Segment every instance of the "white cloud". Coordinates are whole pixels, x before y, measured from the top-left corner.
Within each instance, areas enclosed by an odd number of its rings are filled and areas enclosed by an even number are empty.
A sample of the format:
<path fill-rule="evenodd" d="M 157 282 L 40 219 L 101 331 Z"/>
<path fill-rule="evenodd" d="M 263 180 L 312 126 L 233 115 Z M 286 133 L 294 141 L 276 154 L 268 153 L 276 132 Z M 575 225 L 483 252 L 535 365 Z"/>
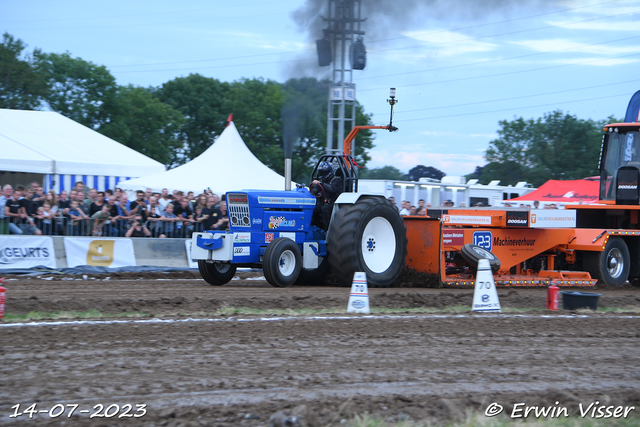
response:
<path fill-rule="evenodd" d="M 513 42 L 513 44 L 523 46 L 538 52 L 556 52 L 565 54 L 573 52 L 576 53 L 583 53 L 603 55 L 617 55 L 640 52 L 640 45 L 618 46 L 612 46 L 605 44 L 594 45 L 582 43 L 566 39 L 544 39 L 542 40 L 529 40 Z"/>
<path fill-rule="evenodd" d="M 598 21 L 576 22 L 549 21 L 548 24 L 560 28 L 576 30 L 603 31 L 637 31 L 637 21 L 604 21 L 606 22 Z M 636 11 L 640 13 L 640 8 Z"/>
<path fill-rule="evenodd" d="M 425 44 L 415 48 L 425 50 L 431 53 L 435 53 L 439 56 L 454 56 L 476 52 L 486 52 L 495 50 L 497 45 L 490 43 L 478 41 L 463 34 L 445 30 L 437 31 L 419 32 L 415 31 L 407 32 L 401 34 Z"/>

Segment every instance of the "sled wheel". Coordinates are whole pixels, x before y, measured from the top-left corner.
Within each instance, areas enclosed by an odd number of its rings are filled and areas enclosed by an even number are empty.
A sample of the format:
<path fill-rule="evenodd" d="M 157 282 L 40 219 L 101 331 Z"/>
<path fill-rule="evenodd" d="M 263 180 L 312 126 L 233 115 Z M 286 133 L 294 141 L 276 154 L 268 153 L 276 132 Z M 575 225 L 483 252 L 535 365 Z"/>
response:
<path fill-rule="evenodd" d="M 402 272 L 407 252 L 406 228 L 402 218 L 392 204 L 384 198 L 365 198 L 352 205 L 342 205 L 336 213 L 330 226 L 327 249 L 330 266 L 333 274 L 342 286 L 350 286 L 355 272 L 365 272 L 369 287 L 387 287 L 393 284 Z"/>
<path fill-rule="evenodd" d="M 465 244 L 461 249 L 461 254 L 464 260 L 473 267 L 477 267 L 480 259 L 488 259 L 493 273 L 497 272 L 501 267 L 501 263 L 499 259 L 494 254 L 480 246 L 471 244 Z"/>
<path fill-rule="evenodd" d="M 298 277 L 294 283 L 295 286 L 321 286 L 325 284 L 325 281 L 330 272 L 329 261 L 325 258 L 320 258 L 320 264 L 317 268 L 309 270 L 302 268 Z"/>
<path fill-rule="evenodd" d="M 212 285 L 219 286 L 226 284 L 233 278 L 236 272 L 236 267 L 230 264 L 216 263 L 208 263 L 203 260 L 198 260 L 198 268 L 203 279 L 208 283 Z"/>
<path fill-rule="evenodd" d="M 302 262 L 301 253 L 298 245 L 291 239 L 285 237 L 281 237 L 272 241 L 267 247 L 264 253 L 263 262 L 263 272 L 268 283 L 276 287 L 288 287 L 294 284 L 300 273 Z"/>
<path fill-rule="evenodd" d="M 583 265 L 585 270 L 589 272 L 591 276 L 608 286 L 618 286 L 624 284 L 628 278 L 630 267 L 630 256 L 628 248 L 624 240 L 618 237 L 609 238 L 603 252 L 584 252 L 583 257 Z"/>

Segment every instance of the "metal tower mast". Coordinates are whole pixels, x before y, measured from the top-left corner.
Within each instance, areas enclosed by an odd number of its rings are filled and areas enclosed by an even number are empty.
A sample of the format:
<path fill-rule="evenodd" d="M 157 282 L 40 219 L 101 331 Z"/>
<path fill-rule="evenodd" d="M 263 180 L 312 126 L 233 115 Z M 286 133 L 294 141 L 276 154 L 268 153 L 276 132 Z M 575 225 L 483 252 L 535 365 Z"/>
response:
<path fill-rule="evenodd" d="M 361 37 L 366 33 L 360 29 L 365 19 L 361 19 L 361 0 L 329 0 L 329 17 L 323 18 L 328 24 L 328 28 L 324 30 L 325 41 L 331 48 L 332 76 L 328 105 L 327 136 L 327 154 L 338 154 L 343 152 L 343 143 L 345 136 L 345 126 L 349 126 L 348 131 L 356 125 L 356 93 L 353 81 L 353 69 L 364 69 L 365 55 L 364 47 Z M 320 55 L 320 40 L 318 46 Z"/>

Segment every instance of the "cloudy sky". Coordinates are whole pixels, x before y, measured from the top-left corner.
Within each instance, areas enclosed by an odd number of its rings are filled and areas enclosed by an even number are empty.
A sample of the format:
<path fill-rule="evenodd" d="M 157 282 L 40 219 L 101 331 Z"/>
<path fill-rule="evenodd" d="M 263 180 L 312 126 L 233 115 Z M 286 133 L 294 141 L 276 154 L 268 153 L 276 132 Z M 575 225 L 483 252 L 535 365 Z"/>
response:
<path fill-rule="evenodd" d="M 389 123 L 388 88 L 398 88 L 394 122 L 401 130 L 395 133 L 377 132 L 370 167 L 392 165 L 405 172 L 419 164 L 436 167 L 450 175 L 463 175 L 486 163 L 482 156 L 499 128 L 499 121 L 520 117 L 537 118 L 558 109 L 585 119 L 603 120 L 611 115 L 622 118 L 631 95 L 640 88 L 640 0 L 382 0 L 362 0 L 367 58 L 366 70 L 353 72 L 357 98 L 378 125 Z M 283 82 L 292 77 L 329 77 L 329 68 L 318 68 L 315 45 L 324 25 L 321 18 L 328 0 L 244 0 L 128 1 L 32 0 L 28 1 L 0 0 L 0 29 L 26 42 L 29 51 L 37 47 L 46 52 L 69 52 L 74 56 L 107 67 L 122 85 L 157 86 L 172 79 L 196 73 L 226 81 L 257 77 Z"/>

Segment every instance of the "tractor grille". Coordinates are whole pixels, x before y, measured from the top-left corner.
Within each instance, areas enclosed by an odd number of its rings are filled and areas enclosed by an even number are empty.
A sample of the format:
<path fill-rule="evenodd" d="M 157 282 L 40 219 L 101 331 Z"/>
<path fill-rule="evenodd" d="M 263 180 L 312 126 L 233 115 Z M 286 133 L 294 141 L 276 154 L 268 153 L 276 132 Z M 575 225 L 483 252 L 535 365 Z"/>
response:
<path fill-rule="evenodd" d="M 238 193 L 229 193 L 227 196 L 227 206 L 230 226 L 235 227 L 250 227 L 251 225 L 250 213 L 249 209 L 248 198 L 246 194 Z"/>

